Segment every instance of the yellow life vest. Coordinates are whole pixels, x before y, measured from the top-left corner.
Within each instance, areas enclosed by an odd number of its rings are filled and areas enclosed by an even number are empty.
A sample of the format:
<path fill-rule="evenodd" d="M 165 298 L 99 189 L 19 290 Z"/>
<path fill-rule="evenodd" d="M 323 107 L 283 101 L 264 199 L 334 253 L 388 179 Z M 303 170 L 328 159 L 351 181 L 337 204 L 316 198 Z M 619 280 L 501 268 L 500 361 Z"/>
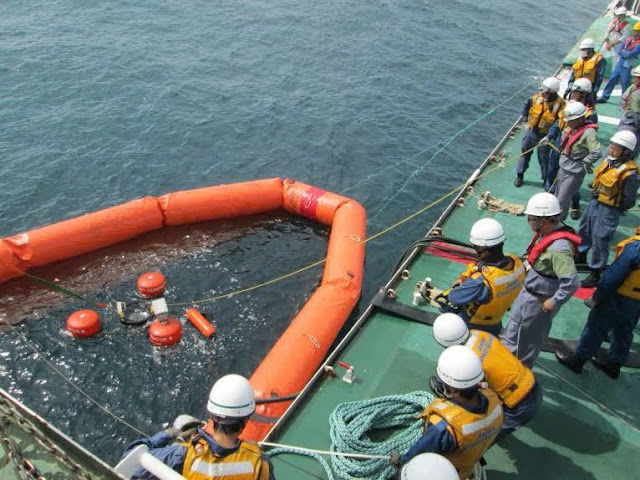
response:
<path fill-rule="evenodd" d="M 486 332 L 478 330 L 470 330 L 470 336 L 465 345 L 474 351 L 482 362 L 486 380 L 489 386 L 500 398 L 507 407 L 514 408 L 531 390 L 535 383 L 535 378 L 531 370 L 527 367 L 515 356 L 494 336 Z"/>
<path fill-rule="evenodd" d="M 623 188 L 623 183 L 626 178 L 637 173 L 638 168 L 633 160 L 629 160 L 615 167 L 610 166 L 606 159 L 598 166 L 594 172 L 594 178 L 591 186 L 597 192 L 597 199 L 599 202 L 612 207 L 620 207 L 622 200 Z"/>
<path fill-rule="evenodd" d="M 565 101 L 559 96 L 551 104 L 545 101 L 541 93 L 538 93 L 532 96 L 532 104 L 529 110 L 528 120 L 527 123 L 529 128 L 535 130 L 540 133 L 546 134 L 555 121 L 560 111 L 561 112 L 565 105 Z"/>
<path fill-rule="evenodd" d="M 268 472 L 266 476 L 260 471 L 264 468 L 268 470 L 268 463 L 262 461 L 262 452 L 256 443 L 241 441 L 240 445 L 236 451 L 224 457 L 217 456 L 212 453 L 207 442 L 204 438 L 200 438 L 195 441 L 181 444 L 187 448 L 182 474 L 187 480 L 257 480 L 261 478 L 268 478 Z"/>
<path fill-rule="evenodd" d="M 598 53 L 594 53 L 589 59 L 578 58 L 572 66 L 574 74 L 574 79 L 585 78 L 589 79 L 593 84 L 595 81 L 597 71 L 597 67 L 598 63 L 602 60 L 602 56 Z"/>
<path fill-rule="evenodd" d="M 484 265 L 480 271 L 478 264 L 470 264 L 465 272 L 460 277 L 460 281 L 481 277 L 490 290 L 490 300 L 484 304 L 473 302 L 463 307 L 470 320 L 470 324 L 485 325 L 492 325 L 501 323 L 503 316 L 516 298 L 523 286 L 526 273 L 522 260 L 514 255 L 506 255 L 513 260 L 513 267 L 509 271 L 494 266 Z"/>
<path fill-rule="evenodd" d="M 618 288 L 617 293 L 635 300 L 640 300 L 640 268 L 637 268 L 628 274 L 621 286 Z M 640 241 L 640 227 L 637 227 L 635 235 L 631 236 L 617 244 L 616 249 L 615 258 L 619 257 L 625 247 L 629 244 L 636 241 Z"/>
<path fill-rule="evenodd" d="M 456 450 L 441 454 L 452 463 L 459 473 L 460 480 L 466 480 L 471 474 L 475 464 L 492 444 L 503 423 L 503 413 L 500 400 L 495 393 L 487 389 L 481 389 L 480 393 L 487 398 L 489 405 L 486 413 L 482 414 L 471 413 L 462 407 L 444 399 L 437 399 L 428 405 L 421 416 L 425 422 L 425 428 L 428 428 L 428 423 L 435 425 L 441 421 L 445 421 L 449 432 L 455 439 L 457 446 Z"/>

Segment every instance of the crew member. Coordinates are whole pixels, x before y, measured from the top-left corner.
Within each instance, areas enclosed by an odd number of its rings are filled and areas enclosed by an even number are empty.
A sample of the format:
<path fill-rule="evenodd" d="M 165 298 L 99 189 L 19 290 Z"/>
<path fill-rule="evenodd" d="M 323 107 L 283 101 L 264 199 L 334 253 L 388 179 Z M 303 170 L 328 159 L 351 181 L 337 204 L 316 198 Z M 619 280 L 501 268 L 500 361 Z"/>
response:
<path fill-rule="evenodd" d="M 453 308 L 447 306 L 443 307 L 443 311 L 455 311 L 474 328 L 486 331 L 498 336 L 502 328 L 502 318 L 520 291 L 524 283 L 525 271 L 522 261 L 515 255 L 504 255 L 503 250 L 505 235 L 502 225 L 494 219 L 487 218 L 477 221 L 471 228 L 469 240 L 478 254 L 479 261 L 471 264 L 449 291 L 443 294 Z"/>
<path fill-rule="evenodd" d="M 562 214 L 557 198 L 546 192 L 534 194 L 528 202 L 525 212 L 530 227 L 535 234 L 528 250 L 527 262 L 530 267 L 527 272 L 524 288 L 515 300 L 509 313 L 507 326 L 501 336 L 502 343 L 528 367 L 532 368 L 548 336 L 553 318 L 562 306 L 575 292 L 580 285 L 574 261 L 575 247 L 580 241 L 580 237 L 561 222 Z"/>
<path fill-rule="evenodd" d="M 532 153 L 530 150 L 537 146 L 545 136 L 556 121 L 565 104 L 564 99 L 557 94 L 561 84 L 556 77 L 549 77 L 542 82 L 541 91 L 526 101 L 523 109 L 522 116 L 525 120 L 528 129 L 523 138 L 521 147 L 523 154 L 518 160 L 514 184 L 517 188 L 522 186 L 525 172 L 528 168 Z M 537 155 L 543 177 L 547 169 L 548 164 L 549 146 L 542 145 L 537 148 Z"/>
<path fill-rule="evenodd" d="M 595 41 L 590 38 L 585 38 L 580 45 L 581 56 L 573 64 L 568 83 L 568 91 L 571 91 L 571 87 L 576 79 L 587 78 L 592 83 L 592 90 L 589 94 L 589 98 L 595 100 L 595 96 L 600 87 L 603 79 L 606 66 L 606 61 L 601 54 L 595 52 Z"/>
<path fill-rule="evenodd" d="M 580 264 L 585 263 L 587 252 L 592 251 L 588 264 L 591 272 L 587 278 L 580 283 L 584 287 L 592 287 L 597 286 L 601 273 L 607 265 L 609 245 L 616 231 L 622 213 L 635 205 L 638 183 L 638 168 L 632 157 L 632 153 L 636 147 L 637 140 L 635 134 L 626 130 L 620 130 L 612 136 L 606 157 L 603 161 L 595 170 L 592 184 L 593 194 L 579 228 L 582 244 L 578 247 L 579 255 L 575 261 Z"/>
<path fill-rule="evenodd" d="M 615 66 L 612 71 L 601 97 L 596 101 L 599 103 L 606 103 L 611 95 L 619 80 L 622 86 L 622 90 L 626 91 L 631 82 L 631 71 L 634 66 L 634 63 L 640 53 L 640 21 L 633 26 L 632 35 L 622 42 L 616 48 L 616 52 L 619 58 Z"/>
<path fill-rule="evenodd" d="M 634 235 L 617 244 L 615 261 L 605 270 L 592 297 L 584 302 L 591 308 L 588 318 L 574 353 L 557 351 L 556 356 L 559 362 L 577 373 L 581 373 L 586 360 L 592 359 L 595 366 L 614 379 L 619 377 L 621 367 L 627 359 L 632 343 L 634 330 L 640 316 L 640 227 L 638 227 Z M 610 348 L 607 359 L 596 355 L 603 341 L 610 339 Z"/>
<path fill-rule="evenodd" d="M 549 167 L 547 176 L 544 187 L 546 191 L 555 192 L 555 183 L 559 167 L 560 148 L 563 139 L 562 132 L 567 125 L 563 115 L 561 113 L 557 123 L 553 126 L 548 135 L 549 139 L 553 140 L 555 148 L 551 149 L 549 156 Z M 592 89 L 592 84 L 587 78 L 580 78 L 575 81 L 571 87 L 569 97 L 569 101 L 577 101 L 584 104 L 586 109 L 585 118 L 587 123 L 598 124 L 598 118 L 590 93 Z M 580 190 L 578 190 L 571 200 L 570 215 L 573 220 L 578 220 L 580 217 Z"/>
<path fill-rule="evenodd" d="M 556 180 L 556 193 L 562 212 L 561 220 L 565 219 L 568 213 L 572 199 L 579 190 L 586 173 L 591 171 L 591 166 L 602 156 L 600 143 L 597 138 L 596 131 L 599 125 L 592 123 L 587 123 L 586 118 L 587 110 L 584 104 L 577 102 L 569 102 L 565 108 L 563 114 L 568 125 L 563 132 L 563 138 L 560 149 L 559 169 Z"/>
<path fill-rule="evenodd" d="M 604 38 L 602 47 L 600 51 L 603 57 L 609 61 L 613 70 L 617 61 L 616 47 L 630 35 L 631 31 L 631 26 L 626 19 L 627 10 L 623 5 L 614 11 L 614 17 L 609 26 Z"/>
<path fill-rule="evenodd" d="M 500 399 L 492 390 L 479 388 L 479 383 L 483 380 L 484 374 L 481 362 L 475 354 L 464 346 L 453 346 L 445 350 L 439 357 L 436 370 L 437 376 L 431 377 L 430 383 L 438 398 L 426 407 L 422 415 L 424 422 L 424 433 L 420 438 L 405 454 L 400 457 L 398 463 L 404 465 L 419 454 L 428 452 L 441 454 L 453 464 L 458 472 L 460 480 L 468 479 L 477 463 L 496 438 L 503 422 L 503 415 Z"/>
<path fill-rule="evenodd" d="M 542 401 L 542 391 L 531 370 L 525 366 L 492 334 L 478 330 L 469 330 L 462 318 L 452 313 L 446 313 L 439 316 L 433 324 L 433 335 L 437 343 L 445 347 L 450 347 L 456 345 L 463 345 L 473 351 L 481 361 L 489 388 L 497 394 L 504 404 L 504 422 L 496 441 L 500 440 L 527 423 L 534 417 Z"/>
<path fill-rule="evenodd" d="M 459 480 L 459 475 L 455 468 L 450 461 L 440 455 L 433 453 L 423 453 L 415 457 L 402 468 L 400 475 L 400 480 Z"/>
<path fill-rule="evenodd" d="M 633 132 L 637 139 L 640 134 L 640 65 L 632 70 L 633 83 L 623 94 L 621 102 L 623 114 L 619 124 L 619 130 L 628 130 Z M 632 155 L 633 159 L 637 157 L 639 144 L 636 147 Z"/>
<path fill-rule="evenodd" d="M 247 379 L 239 375 L 231 374 L 221 378 L 212 386 L 207 406 L 210 421 L 205 428 L 198 428 L 196 434 L 188 441 L 172 444 L 179 432 L 172 430 L 159 432 L 152 437 L 138 440 L 129 445 L 125 453 L 142 443 L 150 448 L 149 453 L 169 466 L 189 480 L 211 480 L 227 478 L 231 475 L 238 480 L 275 480 L 270 462 L 265 459 L 261 450 L 255 443 L 239 440 L 239 436 L 255 409 L 255 399 L 253 390 Z M 143 469 L 139 469 L 132 478 L 149 479 L 155 478 L 151 473 Z"/>

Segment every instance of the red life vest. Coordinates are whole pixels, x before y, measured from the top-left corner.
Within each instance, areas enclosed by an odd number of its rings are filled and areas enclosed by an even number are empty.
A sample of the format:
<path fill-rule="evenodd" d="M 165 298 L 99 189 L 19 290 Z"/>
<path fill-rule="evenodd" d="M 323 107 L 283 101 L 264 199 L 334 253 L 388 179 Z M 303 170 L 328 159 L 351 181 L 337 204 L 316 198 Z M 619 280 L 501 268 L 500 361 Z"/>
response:
<path fill-rule="evenodd" d="M 597 129 L 599 128 L 597 124 L 593 123 L 587 123 L 575 131 L 569 130 L 563 139 L 560 148 L 561 151 L 569 156 L 571 148 L 575 142 L 577 142 L 585 131 L 590 128 Z"/>
<path fill-rule="evenodd" d="M 540 239 L 540 233 L 536 233 L 527 249 L 527 260 L 532 268 L 542 253 L 555 241 L 561 239 L 567 239 L 573 244 L 575 249 L 581 242 L 581 237 L 575 233 L 575 232 L 571 227 L 565 226 L 560 229 L 553 232 L 545 236 Z"/>
<path fill-rule="evenodd" d="M 640 36 L 634 37 L 635 36 L 630 36 L 625 42 L 623 48 L 623 50 L 627 50 L 631 51 L 635 49 L 640 43 Z"/>
<path fill-rule="evenodd" d="M 624 28 L 629 24 L 629 22 L 625 20 L 623 22 L 619 22 L 617 18 L 614 18 L 613 22 L 612 20 L 612 25 L 611 30 L 616 32 L 621 33 Z"/>

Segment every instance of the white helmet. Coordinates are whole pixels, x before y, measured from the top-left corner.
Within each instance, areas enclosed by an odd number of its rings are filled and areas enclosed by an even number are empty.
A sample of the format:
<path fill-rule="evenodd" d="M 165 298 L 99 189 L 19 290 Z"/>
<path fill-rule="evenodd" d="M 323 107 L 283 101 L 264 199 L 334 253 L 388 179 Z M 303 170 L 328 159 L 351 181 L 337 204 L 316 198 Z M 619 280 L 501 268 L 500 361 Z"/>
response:
<path fill-rule="evenodd" d="M 543 91 L 549 91 L 555 93 L 557 93 L 560 87 L 560 83 L 558 79 L 555 77 L 547 77 L 542 83 L 542 84 Z"/>
<path fill-rule="evenodd" d="M 528 201 L 524 214 L 539 217 L 548 217 L 557 215 L 561 213 L 561 209 L 557 198 L 553 194 L 546 192 L 542 192 L 534 195 Z"/>
<path fill-rule="evenodd" d="M 585 105 L 580 102 L 576 101 L 572 101 L 567 104 L 568 105 L 564 108 L 563 113 L 565 120 L 569 121 L 578 119 L 582 117 L 586 114 L 586 109 Z"/>
<path fill-rule="evenodd" d="M 636 136 L 633 132 L 626 130 L 616 132 L 611 138 L 609 142 L 621 146 L 631 151 L 635 149 L 637 144 L 637 140 Z"/>
<path fill-rule="evenodd" d="M 466 324 L 461 317 L 453 313 L 443 313 L 437 317 L 433 324 L 433 336 L 437 343 L 445 347 L 449 347 L 463 344 L 469 337 L 469 330 Z"/>
<path fill-rule="evenodd" d="M 592 90 L 592 84 L 590 80 L 586 78 L 580 78 L 575 80 L 571 88 L 571 91 L 574 91 L 590 93 Z"/>
<path fill-rule="evenodd" d="M 582 50 L 587 49 L 595 49 L 595 41 L 591 38 L 586 38 L 584 39 L 583 39 L 580 45 L 580 49 Z"/>
<path fill-rule="evenodd" d="M 640 65 L 638 66 L 636 66 L 632 71 L 631 75 L 634 76 L 640 76 Z"/>
<path fill-rule="evenodd" d="M 216 417 L 237 419 L 246 418 L 255 412 L 255 398 L 253 389 L 247 379 L 239 375 L 231 374 L 222 377 L 214 384 L 210 392 L 207 407 L 208 412 Z"/>
<path fill-rule="evenodd" d="M 443 456 L 433 453 L 423 453 L 412 458 L 403 468 L 400 476 L 401 480 L 459 480 L 459 475 L 452 463 Z"/>
<path fill-rule="evenodd" d="M 506 238 L 503 228 L 499 222 L 491 218 L 483 218 L 483 219 L 476 221 L 472 227 L 470 233 L 470 243 L 476 246 L 487 247 L 498 245 L 504 242 Z"/>
<path fill-rule="evenodd" d="M 461 345 L 448 347 L 439 357 L 436 369 L 437 377 L 446 385 L 458 389 L 468 389 L 476 386 L 481 382 L 484 377 L 484 373 L 481 361 L 475 353 L 470 349 Z"/>
<path fill-rule="evenodd" d="M 619 15 L 626 15 L 628 11 L 627 10 L 624 6 L 620 6 L 622 7 L 618 7 L 614 12 L 614 15 L 618 16 Z"/>

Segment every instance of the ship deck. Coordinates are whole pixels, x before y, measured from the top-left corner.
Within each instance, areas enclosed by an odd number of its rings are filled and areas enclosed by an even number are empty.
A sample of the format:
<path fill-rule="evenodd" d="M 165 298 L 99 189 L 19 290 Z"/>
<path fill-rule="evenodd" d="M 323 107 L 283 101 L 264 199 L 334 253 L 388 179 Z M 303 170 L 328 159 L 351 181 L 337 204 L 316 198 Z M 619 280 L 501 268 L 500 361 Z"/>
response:
<path fill-rule="evenodd" d="M 486 454 L 488 478 L 492 480 L 517 476 L 524 479 L 545 478 L 585 479 L 636 478 L 640 467 L 640 405 L 636 400 L 640 392 L 640 371 L 624 367 L 619 379 L 614 381 L 588 363 L 582 375 L 576 375 L 558 364 L 552 353 L 542 352 L 533 371 L 543 388 L 543 404 L 536 418 Z M 324 450 L 330 447 L 328 418 L 333 409 L 340 403 L 420 390 L 428 390 L 428 379 L 442 350 L 433 340 L 430 327 L 374 310 L 363 322 L 346 347 L 330 357 L 330 364 L 336 366 L 338 359 L 354 365 L 357 381 L 350 384 L 318 374 L 307 395 L 295 404 L 286 421 L 281 423 L 267 440 Z M 522 188 L 513 188 L 515 163 L 497 169 L 493 162 L 484 171 L 495 170 L 475 183 L 473 189 L 476 196 L 485 190 L 511 203 L 525 205 L 530 196 L 542 190 L 537 160 L 534 154 Z M 434 286 L 445 288 L 452 284 L 465 267 L 461 263 L 419 251 L 409 266 L 411 279 L 392 282 L 400 303 L 411 305 L 415 282 L 431 276 Z M 488 215 L 487 210 L 479 210 L 476 197 L 467 195 L 464 205 L 455 207 L 442 224 L 443 235 L 467 242 L 469 228 L 475 221 Z M 554 320 L 551 334 L 553 338 L 577 340 L 589 313 L 581 299 L 573 297 L 561 310 Z M 326 478 L 323 469 L 315 460 L 300 456 L 285 455 L 273 458 L 278 479 Z M 505 252 L 522 253 L 532 238 L 525 216 L 496 213 L 489 214 L 501 222 L 507 233 Z M 620 116 L 619 93 L 606 104 L 596 106 L 601 121 L 598 135 L 604 150 Z M 632 234 L 639 222 L 637 208 L 623 216 L 611 248 L 620 240 Z M 508 159 L 519 153 L 523 130 L 517 130 L 499 150 Z M 610 19 L 599 18 L 584 34 L 600 38 Z M 582 189 L 582 210 L 590 197 L 587 176 Z M 632 351 L 639 351 L 640 339 L 636 332 Z M 575 49 L 565 58 L 565 65 L 570 65 L 576 53 Z M 568 224 L 577 229 L 579 222 L 568 220 Z M 480 158 L 468 161 L 480 163 Z M 424 310 L 436 311 L 423 305 Z"/>

